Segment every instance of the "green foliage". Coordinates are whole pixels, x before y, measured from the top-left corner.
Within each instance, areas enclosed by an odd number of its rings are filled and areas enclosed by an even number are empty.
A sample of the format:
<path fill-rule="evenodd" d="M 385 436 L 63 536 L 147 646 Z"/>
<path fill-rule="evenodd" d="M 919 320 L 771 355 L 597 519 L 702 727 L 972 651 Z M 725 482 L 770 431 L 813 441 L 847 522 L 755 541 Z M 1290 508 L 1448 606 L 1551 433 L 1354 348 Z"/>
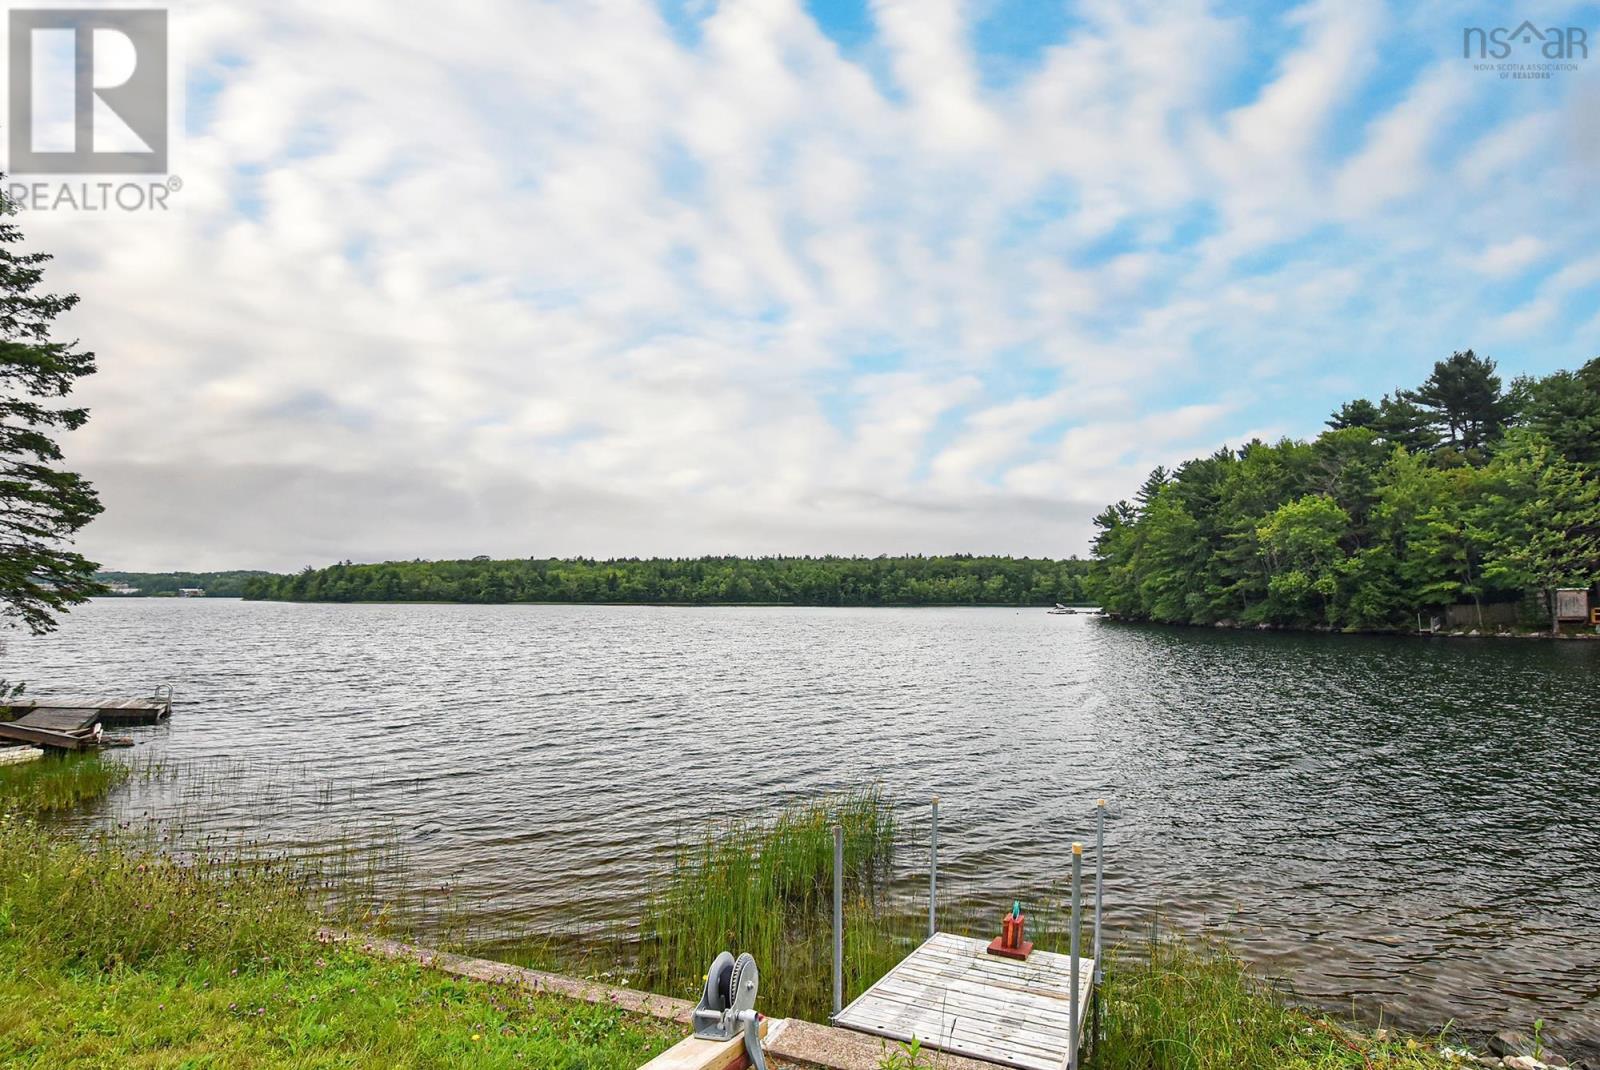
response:
<path fill-rule="evenodd" d="M 82 477 L 61 467 L 63 456 L 55 436 L 82 426 L 89 416 L 86 408 L 60 405 L 81 377 L 95 372 L 94 355 L 50 338 L 55 317 L 75 307 L 78 297 L 37 292 L 49 254 L 19 253 L 10 248 L 22 238 L 19 228 L 5 220 L 15 209 L 0 197 L 0 618 L 42 634 L 55 627 L 55 615 L 99 591 L 92 578 L 96 565 L 68 549 L 73 535 L 102 510 L 94 489 Z"/>
<path fill-rule="evenodd" d="M 1077 559 L 1055 560 L 957 555 L 941 557 L 715 557 L 672 559 L 557 559 L 388 562 L 368 565 L 340 564 L 291 576 L 259 577 L 245 583 L 245 598 L 297 601 L 403 601 L 807 605 L 830 606 L 910 605 L 987 605 L 1038 606 L 1085 601 L 1084 580 L 1093 565 Z"/>
<path fill-rule="evenodd" d="M 1105 1032 L 1085 1064 L 1093 1070 L 1433 1070 L 1458 1064 L 1438 1052 L 1440 1046 L 1381 1030 L 1369 1036 L 1357 1033 L 1338 1023 L 1297 1010 L 1284 997 L 1253 976 L 1240 961 L 1221 946 L 1152 938 L 1143 947 L 1115 948 L 1108 957 L 1102 999 Z"/>
<path fill-rule="evenodd" d="M 0 940 L 0 1065 L 38 1070 L 67 1067 L 144 1068 L 148 1070 L 513 1070 L 634 1070 L 683 1036 L 684 1026 L 627 1017 L 615 1008 L 538 995 L 524 988 L 456 980 L 413 963 L 375 961 L 354 948 L 316 948 L 302 935 L 310 950 L 300 965 L 235 971 L 202 956 L 186 956 L 146 966 L 102 973 L 42 964 L 18 965 L 11 956 L 15 944 Z"/>
<path fill-rule="evenodd" d="M 1415 390 L 1405 392 L 1405 399 L 1425 410 L 1432 426 L 1451 449 L 1466 453 L 1481 450 L 1497 437 L 1512 414 L 1514 405 L 1503 393 L 1494 360 L 1480 357 L 1470 350 L 1453 353 L 1448 360 L 1436 362 L 1429 378 Z"/>
<path fill-rule="evenodd" d="M 1268 566 L 1269 612 L 1274 619 L 1299 620 L 1313 613 L 1327 622 L 1338 585 L 1339 567 L 1343 559 L 1339 540 L 1351 521 L 1347 513 L 1327 495 L 1307 495 L 1275 509 L 1257 529 L 1257 540 Z"/>
<path fill-rule="evenodd" d="M 1110 612 L 1131 618 L 1183 623 L 1233 622 L 1369 630 L 1413 627 L 1417 614 L 1464 602 L 1518 603 L 1529 590 L 1590 586 L 1600 577 L 1600 377 L 1600 360 L 1537 380 L 1520 380 L 1504 394 L 1492 362 L 1468 351 L 1439 362 L 1425 385 L 1372 402 L 1360 400 L 1342 405 L 1315 442 L 1253 443 L 1151 474 L 1132 505 L 1120 502 L 1096 517 L 1095 560 L 1086 591 Z"/>
<path fill-rule="evenodd" d="M 248 582 L 254 579 L 274 578 L 272 573 L 258 570 L 234 570 L 236 571 L 204 572 L 137 573 L 132 572 L 102 571 L 95 575 L 96 581 L 103 584 L 122 584 L 137 589 L 135 594 L 128 597 L 170 596 L 185 588 L 203 588 L 208 597 L 241 597 Z"/>
<path fill-rule="evenodd" d="M 884 897 L 892 863 L 896 829 L 892 807 L 874 789 L 788 808 L 769 821 L 725 821 L 677 847 L 668 878 L 651 893 L 641 922 L 638 967 L 641 987 L 690 999 L 698 998 L 706 968 L 720 950 L 750 951 L 762 969 L 761 1010 L 778 1016 L 797 1015 L 822 1021 L 831 1007 L 831 927 L 834 824 L 844 826 L 846 914 L 844 964 L 847 991 L 860 992 L 900 959 L 907 948 L 890 935 Z"/>
<path fill-rule="evenodd" d="M 120 762 L 103 760 L 97 753 L 80 755 L 49 754 L 34 761 L 0 766 L 0 814 L 34 815 L 69 810 L 100 798 L 129 778 L 131 769 Z"/>
<path fill-rule="evenodd" d="M 1570 462 L 1590 466 L 1600 463 L 1600 358 L 1575 372 L 1559 371 L 1538 380 L 1519 380 L 1514 386 L 1520 396 L 1523 418 L 1527 426 L 1548 442 Z"/>
<path fill-rule="evenodd" d="M 378 961 L 353 947 L 323 946 L 314 935 L 321 920 L 309 893 L 323 881 L 287 859 L 246 858 L 203 851 L 181 861 L 121 836 L 81 842 L 37 824 L 28 816 L 86 802 L 121 782 L 128 769 L 91 756 L 37 761 L 0 770 L 0 1065 L 32 1068 L 90 1066 L 277 1068 L 282 1067 L 549 1067 L 564 1070 L 631 1070 L 671 1044 L 682 1030 L 666 1023 L 631 1021 L 611 1006 L 568 1002 L 508 986 L 458 981 L 409 963 Z"/>
<path fill-rule="evenodd" d="M 927 1070 L 931 1060 L 925 1059 L 921 1038 L 914 1036 L 909 1042 L 898 1043 L 884 1053 L 878 1064 L 879 1070 Z"/>

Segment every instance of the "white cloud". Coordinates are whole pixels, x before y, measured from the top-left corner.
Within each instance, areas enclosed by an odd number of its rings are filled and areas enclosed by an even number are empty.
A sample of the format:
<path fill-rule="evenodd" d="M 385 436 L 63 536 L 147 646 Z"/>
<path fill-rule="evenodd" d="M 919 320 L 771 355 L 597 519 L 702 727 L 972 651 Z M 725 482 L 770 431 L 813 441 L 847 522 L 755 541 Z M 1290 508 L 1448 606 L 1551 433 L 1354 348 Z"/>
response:
<path fill-rule="evenodd" d="M 23 219 L 29 238 L 59 254 L 50 281 L 84 295 L 68 326 L 101 355 L 101 373 L 83 387 L 95 416 L 68 447 L 109 503 L 82 541 L 89 554 L 121 567 L 296 566 L 339 558 L 468 554 L 961 550 L 1056 554 L 1084 551 L 1092 513 L 1130 492 L 1147 469 L 1211 449 L 1238 427 L 1297 426 L 1278 409 L 1303 381 L 1372 382 L 1349 355 L 1378 345 L 1429 362 L 1460 333 L 1550 325 L 1590 286 L 1594 223 L 1517 168 L 1519 153 L 1547 153 L 1561 136 L 1561 100 L 1530 87 L 1490 126 L 1464 112 L 1472 88 L 1442 66 L 1372 89 L 1387 23 L 1376 3 L 1311 3 L 1262 28 L 1198 4 L 1132 5 L 1096 0 L 1014 85 L 988 86 L 972 49 L 974 6 L 954 0 L 873 3 L 878 35 L 862 63 L 849 59 L 792 0 L 722 3 L 682 37 L 644 0 L 532 6 L 499 0 L 441 11 L 415 2 L 243 5 L 212 1 L 184 11 L 193 127 L 181 146 L 184 212 L 164 220 Z M 1494 281 L 1535 265 L 1552 273 L 1532 304 L 1496 293 Z M 1289 43 L 1264 54 L 1266 29 Z"/>
<path fill-rule="evenodd" d="M 1471 260 L 1472 266 L 1481 273 L 1493 277 L 1503 277 L 1519 273 L 1539 260 L 1546 254 L 1548 247 L 1546 242 L 1532 235 L 1523 235 L 1495 243 L 1485 248 Z"/>

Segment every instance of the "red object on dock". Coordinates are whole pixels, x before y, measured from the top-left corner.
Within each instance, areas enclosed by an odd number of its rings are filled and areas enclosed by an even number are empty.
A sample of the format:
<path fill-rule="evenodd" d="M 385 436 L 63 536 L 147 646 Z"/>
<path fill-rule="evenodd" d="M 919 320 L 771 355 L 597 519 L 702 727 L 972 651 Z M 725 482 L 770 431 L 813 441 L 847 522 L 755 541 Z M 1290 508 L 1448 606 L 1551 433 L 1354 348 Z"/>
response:
<path fill-rule="evenodd" d="M 1014 905 L 1013 910 L 1003 917 L 1002 935 L 991 942 L 987 949 L 989 954 L 1020 960 L 1025 960 L 1033 949 L 1033 943 L 1024 939 L 1025 927 L 1025 916 L 1020 911 L 1020 905 Z"/>

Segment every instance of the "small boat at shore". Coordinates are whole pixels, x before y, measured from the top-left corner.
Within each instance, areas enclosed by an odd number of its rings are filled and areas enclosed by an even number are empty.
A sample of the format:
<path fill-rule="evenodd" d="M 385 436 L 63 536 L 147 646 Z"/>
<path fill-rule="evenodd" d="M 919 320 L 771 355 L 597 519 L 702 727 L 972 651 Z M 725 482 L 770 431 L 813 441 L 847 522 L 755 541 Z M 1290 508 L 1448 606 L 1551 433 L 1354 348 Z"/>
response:
<path fill-rule="evenodd" d="M 1054 615 L 1075 615 L 1079 612 L 1074 608 L 1057 603 L 1052 609 L 1047 610 L 1047 613 Z"/>

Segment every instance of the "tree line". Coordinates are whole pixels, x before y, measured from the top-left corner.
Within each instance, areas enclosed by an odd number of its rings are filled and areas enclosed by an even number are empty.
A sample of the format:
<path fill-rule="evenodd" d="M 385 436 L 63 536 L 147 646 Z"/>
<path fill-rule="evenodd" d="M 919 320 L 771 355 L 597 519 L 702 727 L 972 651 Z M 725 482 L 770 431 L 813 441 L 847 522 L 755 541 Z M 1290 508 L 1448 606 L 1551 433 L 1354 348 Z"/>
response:
<path fill-rule="evenodd" d="M 1523 617 L 1552 613 L 1555 587 L 1588 587 L 1600 577 L 1600 357 L 1575 370 L 1502 382 L 1493 360 L 1467 350 L 1438 363 L 1419 387 L 1343 404 L 1315 440 L 1256 441 L 1151 473 L 1132 500 L 1112 504 L 1097 517 L 1092 557 L 1099 564 L 1088 590 L 1112 614 L 1143 620 L 1204 624 L 1223 622 L 1364 630 L 1415 628 L 1417 616 L 1457 604 L 1523 603 Z"/>
<path fill-rule="evenodd" d="M 244 584 L 245 598 L 299 601 L 398 601 L 713 604 L 779 604 L 829 606 L 916 605 L 976 605 L 1041 606 L 1084 601 L 1089 561 L 955 555 L 888 557 L 710 557 L 671 559 L 563 559 L 419 561 L 336 565 L 285 576 L 254 577 Z"/>
<path fill-rule="evenodd" d="M 172 596 L 182 589 L 203 589 L 208 597 L 241 597 L 247 580 L 273 575 L 263 570 L 240 570 L 209 572 L 182 572 L 150 573 L 111 571 L 103 571 L 95 573 L 95 581 L 108 589 L 100 593 L 125 597 L 155 597 Z M 132 593 L 118 588 L 122 587 L 133 588 Z"/>

